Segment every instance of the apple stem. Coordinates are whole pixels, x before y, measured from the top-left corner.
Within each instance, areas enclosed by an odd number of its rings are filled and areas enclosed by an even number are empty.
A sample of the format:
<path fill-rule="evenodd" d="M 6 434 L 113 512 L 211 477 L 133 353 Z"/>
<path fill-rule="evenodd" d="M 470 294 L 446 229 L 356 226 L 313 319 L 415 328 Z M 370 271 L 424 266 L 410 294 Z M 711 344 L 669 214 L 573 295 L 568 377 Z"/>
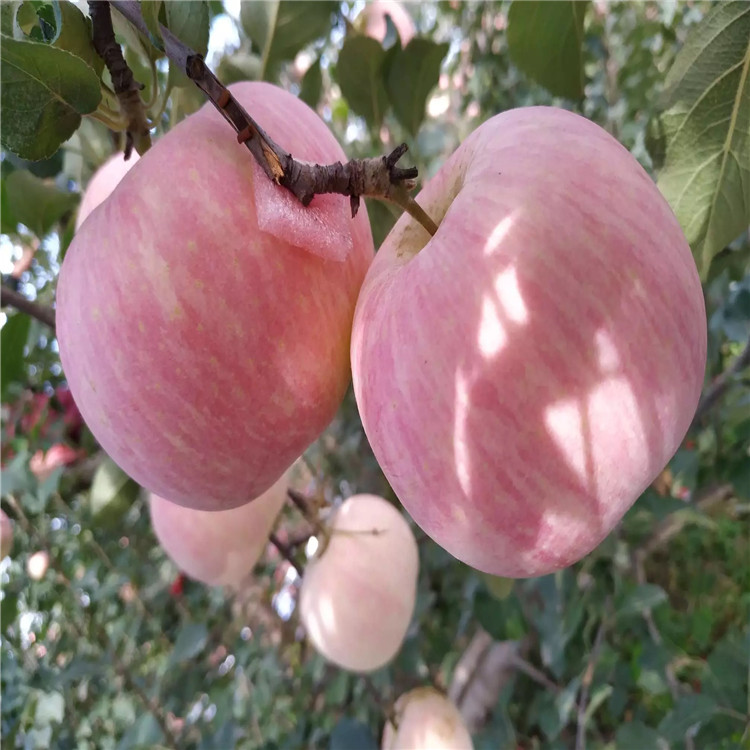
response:
<path fill-rule="evenodd" d="M 161 41 L 150 34 L 137 0 L 112 0 L 111 5 L 167 55 L 171 64 L 183 71 L 203 92 L 236 132 L 238 142 L 244 143 L 269 178 L 292 193 L 306 207 L 318 193 L 333 193 L 349 196 L 352 216 L 356 216 L 362 195 L 393 202 L 401 206 L 423 225 L 431 235 L 438 227 L 408 193 L 416 187 L 417 167 L 400 168 L 395 165 L 408 148 L 403 143 L 386 156 L 367 159 L 358 159 L 326 165 L 315 164 L 293 159 L 292 155 L 276 143 L 246 111 L 210 70 L 202 57 L 174 35 L 168 28 L 160 24 Z"/>
<path fill-rule="evenodd" d="M 283 542 L 281 540 L 273 531 L 269 536 L 269 541 L 275 546 L 279 553 L 296 571 L 300 578 L 302 578 L 304 574 L 304 570 L 295 559 L 292 549 Z"/>
<path fill-rule="evenodd" d="M 120 45 L 116 42 L 111 15 L 110 4 L 107 0 L 90 0 L 89 11 L 92 22 L 93 40 L 94 48 L 106 65 L 111 75 L 114 90 L 120 105 L 126 126 L 126 136 L 125 159 L 129 158 L 134 146 L 139 154 L 143 154 L 151 145 L 149 124 L 144 105 L 139 95 L 143 85 L 137 82 L 123 55 Z"/>

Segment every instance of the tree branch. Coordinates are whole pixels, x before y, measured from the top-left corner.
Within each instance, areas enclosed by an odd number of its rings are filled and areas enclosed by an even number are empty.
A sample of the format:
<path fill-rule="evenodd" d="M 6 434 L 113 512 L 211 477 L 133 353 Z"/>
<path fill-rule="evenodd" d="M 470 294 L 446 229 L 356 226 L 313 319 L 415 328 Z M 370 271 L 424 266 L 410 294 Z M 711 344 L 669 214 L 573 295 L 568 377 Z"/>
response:
<path fill-rule="evenodd" d="M 605 613 L 605 617 L 601 622 L 596 634 L 585 673 L 582 680 L 582 685 L 579 697 L 577 715 L 576 750 L 585 750 L 586 746 L 586 711 L 588 704 L 590 688 L 593 679 L 596 666 L 599 659 L 604 640 L 607 623 Z"/>
<path fill-rule="evenodd" d="M 269 536 L 269 540 L 276 548 L 282 557 L 293 566 L 300 578 L 302 578 L 304 574 L 304 570 L 295 559 L 293 552 L 273 531 Z"/>
<path fill-rule="evenodd" d="M 14 307 L 18 310 L 27 314 L 54 329 L 55 329 L 55 312 L 53 308 L 45 306 L 27 299 L 24 295 L 3 283 L 2 288 L 2 296 L 0 302 L 3 307 L 8 306 Z"/>
<path fill-rule="evenodd" d="M 125 159 L 129 158 L 134 145 L 139 154 L 143 154 L 151 145 L 148 122 L 144 106 L 139 93 L 143 85 L 135 81 L 133 74 L 126 62 L 121 49 L 116 41 L 111 17 L 110 4 L 107 0 L 90 0 L 89 8 L 93 29 L 93 41 L 96 52 L 104 61 L 111 75 L 114 90 L 127 121 Z"/>
<path fill-rule="evenodd" d="M 734 361 L 724 372 L 717 376 L 701 397 L 691 427 L 694 428 L 718 402 L 733 383 L 735 377 L 744 369 L 750 366 L 750 341 L 749 339 L 744 348 Z"/>
<path fill-rule="evenodd" d="M 164 50 L 171 63 L 184 72 L 204 93 L 236 132 L 238 142 L 244 143 L 269 178 L 287 189 L 306 207 L 317 193 L 334 193 L 349 196 L 353 217 L 357 213 L 362 195 L 372 197 L 398 204 L 417 220 L 433 236 L 438 227 L 409 194 L 415 188 L 418 171 L 415 167 L 403 169 L 395 165 L 407 150 L 406 144 L 402 144 L 386 156 L 366 159 L 353 159 L 344 164 L 340 162 L 328 165 L 313 164 L 296 160 L 263 130 L 208 68 L 202 57 L 182 42 L 164 26 L 160 25 Z M 112 5 L 132 24 L 151 39 L 138 3 L 134 0 L 112 0 Z"/>

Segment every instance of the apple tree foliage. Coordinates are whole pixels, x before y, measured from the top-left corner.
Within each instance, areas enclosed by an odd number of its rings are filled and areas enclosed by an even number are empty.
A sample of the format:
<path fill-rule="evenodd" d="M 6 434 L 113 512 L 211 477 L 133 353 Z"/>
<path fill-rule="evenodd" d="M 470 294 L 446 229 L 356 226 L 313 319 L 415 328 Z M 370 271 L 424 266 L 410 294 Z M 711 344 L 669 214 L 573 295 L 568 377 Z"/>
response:
<path fill-rule="evenodd" d="M 476 125 L 503 109 L 534 104 L 555 104 L 583 113 L 617 137 L 651 173 L 683 226 L 703 280 L 710 333 L 706 394 L 687 439 L 666 470 L 601 546 L 574 567 L 544 578 L 510 582 L 477 574 L 421 535 L 418 601 L 411 628 L 395 661 L 366 678 L 327 665 L 304 640 L 294 608 L 299 579 L 271 545 L 248 588 L 235 595 L 185 579 L 155 543 L 141 489 L 102 454 L 69 400 L 53 330 L 3 301 L 2 352 L 2 508 L 13 521 L 14 543 L 2 566 L 2 742 L 9 748 L 364 748 L 378 748 L 385 718 L 398 694 L 428 683 L 448 692 L 471 723 L 476 748 L 720 749 L 747 747 L 750 578 L 750 355 L 750 5 L 744 2 L 425 2 L 405 6 L 417 33 L 404 45 L 390 16 L 382 39 L 368 35 L 361 2 L 167 3 L 143 0 L 142 13 L 154 36 L 141 35 L 113 10 L 115 30 L 159 135 L 203 104 L 203 96 L 181 72 L 169 66 L 158 45 L 158 22 L 203 54 L 224 83 L 246 79 L 274 81 L 314 106 L 352 157 L 384 154 L 403 139 L 422 177 L 430 176 Z M 122 145 L 120 115 L 107 72 L 93 47 L 86 9 L 65 1 L 0 3 L 2 102 L 1 210 L 3 285 L 42 305 L 52 305 L 60 263 L 71 238 L 79 195 L 96 167 Z M 319 500 L 332 503 L 357 492 L 377 492 L 394 499 L 366 443 L 351 394 L 331 426 L 306 454 L 310 486 Z M 367 200 L 377 245 L 397 218 L 389 206 Z M 291 540 L 307 526 L 292 506 L 281 516 L 277 534 Z M 39 581 L 30 577 L 26 561 L 43 549 L 51 562 Z M 478 660 L 471 649 L 483 637 L 491 644 Z"/>

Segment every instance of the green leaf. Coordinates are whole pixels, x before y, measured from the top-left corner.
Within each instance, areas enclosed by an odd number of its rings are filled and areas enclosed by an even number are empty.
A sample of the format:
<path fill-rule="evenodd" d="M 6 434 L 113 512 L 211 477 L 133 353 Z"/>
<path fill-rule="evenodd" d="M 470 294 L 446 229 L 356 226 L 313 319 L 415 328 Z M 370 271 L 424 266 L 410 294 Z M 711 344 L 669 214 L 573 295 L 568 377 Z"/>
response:
<path fill-rule="evenodd" d="M 188 662 L 202 652 L 206 645 L 208 637 L 208 631 L 206 625 L 202 623 L 188 623 L 183 626 L 179 632 L 169 659 L 169 665 L 173 666 L 177 664 Z"/>
<path fill-rule="evenodd" d="M 207 52 L 209 35 L 209 11 L 207 3 L 202 0 L 198 2 L 175 2 L 165 3 L 167 27 L 174 35 L 201 55 L 205 56 Z M 190 86 L 194 85 L 182 70 L 178 69 L 170 63 L 168 86 Z"/>
<path fill-rule="evenodd" d="M 358 750 L 377 750 L 378 745 L 369 727 L 361 722 L 345 717 L 339 720 L 330 736 L 329 750 L 351 750 L 355 748 Z"/>
<path fill-rule="evenodd" d="M 12 37 L 14 32 L 15 20 L 17 9 L 21 2 L 0 2 L 0 32 L 3 36 Z"/>
<path fill-rule="evenodd" d="M 583 53 L 583 25 L 588 2 L 570 1 L 549 3 L 539 0 L 515 0 L 511 5 L 508 16 L 507 40 L 510 57 L 517 67 L 554 95 L 577 100 L 582 98 L 584 86 Z"/>
<path fill-rule="evenodd" d="M 336 79 L 352 110 L 363 117 L 371 127 L 380 127 L 388 103 L 388 99 L 382 75 L 382 67 L 386 53 L 376 40 L 365 36 L 348 36 L 341 49 L 335 71 Z"/>
<path fill-rule="evenodd" d="M 122 517 L 131 507 L 137 498 L 140 490 L 139 485 L 133 480 L 107 456 L 95 472 L 92 484 L 89 499 L 91 511 L 98 524 L 110 528 L 119 523 Z"/>
<path fill-rule="evenodd" d="M 700 273 L 705 279 L 712 258 L 746 229 L 750 220 L 750 4 L 738 1 L 716 3 L 701 22 L 692 29 L 667 76 L 666 110 L 660 117 L 659 124 L 666 149 L 664 166 L 658 178 L 658 186 L 672 207 L 692 248 Z"/>
<path fill-rule="evenodd" d="M 35 724 L 39 726 L 45 726 L 52 723 L 62 723 L 65 712 L 64 696 L 58 692 L 51 692 L 49 693 L 39 693 L 36 706 L 35 717 Z"/>
<path fill-rule="evenodd" d="M 308 69 L 302 79 L 299 97 L 311 107 L 315 108 L 320 100 L 322 89 L 322 74 L 320 58 L 317 58 Z"/>
<path fill-rule="evenodd" d="M 271 0 L 262 2 L 247 2 L 242 4 L 240 19 L 243 28 L 253 43 L 262 60 L 262 78 L 272 75 L 280 63 L 294 58 L 298 52 L 310 43 L 328 34 L 332 27 L 332 18 L 338 9 L 338 3 L 327 0 L 319 2 L 299 2 L 295 0 Z"/>
<path fill-rule="evenodd" d="M 30 330 L 31 319 L 28 315 L 21 313 L 9 315 L 0 333 L 0 347 L 2 354 L 0 361 L 0 374 L 2 401 L 6 400 L 8 389 L 11 384 L 22 380 L 25 369 L 24 351 Z M 3 474 L 3 489 L 7 492 L 7 476 L 5 468 Z"/>
<path fill-rule="evenodd" d="M 159 27 L 161 22 L 165 20 L 162 11 L 164 3 L 163 0 L 141 0 L 140 5 L 142 16 L 150 33 L 156 41 L 161 40 L 161 31 Z M 160 20 L 160 14 L 162 17 Z"/>
<path fill-rule="evenodd" d="M 95 72 L 82 60 L 69 52 L 39 43 L 3 38 L 0 50 L 0 77 L 3 83 L 0 95 L 0 105 L 3 115 L 3 124 L 0 136 L 2 146 L 24 158 L 37 160 L 51 157 L 62 143 L 72 135 L 81 123 L 81 115 L 95 110 L 101 98 L 99 80 Z"/>
<path fill-rule="evenodd" d="M 386 83 L 388 97 L 398 120 L 412 135 L 416 135 L 424 118 L 427 100 L 430 93 L 438 83 L 441 64 L 449 48 L 449 43 L 439 44 L 428 39 L 413 38 L 404 49 L 396 51 L 390 63 Z"/>
<path fill-rule="evenodd" d="M 154 748 L 158 743 L 164 739 L 164 734 L 159 725 L 155 717 L 150 713 L 142 713 L 136 721 L 123 736 L 117 746 L 117 750 L 133 750 L 143 748 Z"/>
<path fill-rule="evenodd" d="M 677 742 L 683 739 L 686 733 L 691 727 L 704 722 L 712 717 L 717 707 L 714 700 L 704 695 L 685 695 L 677 701 L 672 711 L 667 714 L 658 726 L 658 731 L 669 742 Z"/>
<path fill-rule="evenodd" d="M 262 67 L 262 61 L 260 57 L 252 53 L 238 52 L 231 55 L 224 56 L 218 64 L 217 75 L 226 86 L 239 81 L 254 80 L 259 80 L 262 76 L 261 65 Z"/>
<path fill-rule="evenodd" d="M 506 598 L 512 593 L 515 583 L 515 579 L 505 578 L 482 573 L 482 578 L 489 592 L 496 598 L 501 600 Z"/>
<path fill-rule="evenodd" d="M 660 736 L 658 732 L 639 721 L 632 721 L 620 726 L 617 731 L 615 737 L 616 745 L 615 743 L 616 750 L 668 750 L 668 746 L 665 740 Z"/>
<path fill-rule="evenodd" d="M 64 1 L 60 2 L 56 0 L 52 5 L 54 11 L 57 31 L 50 43 L 54 47 L 68 51 L 80 58 L 94 70 L 97 76 L 101 75 L 105 63 L 96 52 L 93 44 L 91 19 L 85 16 L 73 3 Z"/>
<path fill-rule="evenodd" d="M 667 594 L 661 587 L 650 584 L 643 584 L 636 587 L 623 597 L 616 609 L 616 616 L 625 616 L 643 613 L 646 609 L 652 609 L 667 600 Z"/>
<path fill-rule="evenodd" d="M 51 181 L 38 178 L 26 170 L 16 170 L 7 177 L 8 203 L 13 217 L 16 221 L 24 224 L 39 237 L 44 237 L 62 217 L 76 206 L 79 200 L 78 194 L 61 190 Z"/>
<path fill-rule="evenodd" d="M 18 594 L 10 592 L 6 587 L 3 593 L 3 597 L 0 603 L 0 622 L 3 628 L 8 628 L 14 624 L 18 613 Z"/>

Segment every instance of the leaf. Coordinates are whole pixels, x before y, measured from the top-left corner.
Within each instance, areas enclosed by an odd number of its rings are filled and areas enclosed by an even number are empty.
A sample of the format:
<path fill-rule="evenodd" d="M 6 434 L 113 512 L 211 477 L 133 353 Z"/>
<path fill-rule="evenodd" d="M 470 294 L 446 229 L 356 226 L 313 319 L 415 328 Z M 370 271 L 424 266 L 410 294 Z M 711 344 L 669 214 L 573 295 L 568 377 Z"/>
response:
<path fill-rule="evenodd" d="M 0 105 L 3 115 L 3 125 L 0 135 L 2 146 L 24 158 L 37 160 L 51 157 L 61 144 L 71 136 L 81 123 L 81 115 L 95 110 L 101 98 L 99 80 L 95 72 L 81 59 L 66 51 L 39 43 L 3 38 L 0 50 L 0 77 L 3 83 L 0 93 Z"/>
<path fill-rule="evenodd" d="M 39 693 L 38 696 L 35 714 L 35 724 L 42 727 L 53 723 L 62 723 L 65 712 L 64 696 L 58 692 L 51 692 L 49 693 Z"/>
<path fill-rule="evenodd" d="M 492 596 L 500 600 L 505 599 L 512 593 L 515 583 L 515 579 L 505 578 L 488 574 L 482 574 L 481 576 L 488 590 Z"/>
<path fill-rule="evenodd" d="M 142 16 L 150 33 L 156 41 L 161 40 L 160 19 L 163 4 L 163 0 L 141 0 L 140 5 Z"/>
<path fill-rule="evenodd" d="M 57 30 L 55 35 L 50 42 L 53 47 L 68 51 L 80 58 L 92 68 L 97 76 L 101 75 L 104 65 L 103 59 L 97 54 L 93 44 L 91 19 L 87 17 L 71 2 L 60 2 L 56 0 L 52 5 L 54 12 Z"/>
<path fill-rule="evenodd" d="M 25 368 L 24 350 L 29 334 L 31 319 L 27 314 L 16 313 L 9 315 L 0 333 L 0 347 L 2 354 L 0 361 L 0 376 L 2 399 L 4 403 L 8 394 L 8 389 L 11 384 L 22 380 Z M 8 492 L 7 485 L 7 468 L 3 469 L 3 490 Z"/>
<path fill-rule="evenodd" d="M 334 728 L 330 738 L 329 746 L 329 750 L 351 750 L 355 748 L 358 750 L 377 750 L 378 745 L 369 727 L 361 722 L 343 716 L 339 721 Z"/>
<path fill-rule="evenodd" d="M 166 25 L 173 34 L 194 50 L 205 57 L 207 52 L 209 35 L 209 11 L 207 3 L 202 0 L 198 2 L 173 2 L 165 3 L 166 13 Z M 194 85 L 184 72 L 170 63 L 168 86 L 190 86 Z"/>
<path fill-rule="evenodd" d="M 625 616 L 643 613 L 646 609 L 652 609 L 667 600 L 667 594 L 661 587 L 650 584 L 644 584 L 636 587 L 623 597 L 616 609 L 616 616 Z"/>
<path fill-rule="evenodd" d="M 3 628 L 8 628 L 14 624 L 18 613 L 18 594 L 12 593 L 5 588 L 3 592 L 3 597 L 0 603 L 0 622 Z"/>
<path fill-rule="evenodd" d="M 390 64 L 386 81 L 386 89 L 395 114 L 399 121 L 412 135 L 416 135 L 424 118 L 427 100 L 431 91 L 438 83 L 441 64 L 449 48 L 449 43 L 439 44 L 428 39 L 413 38 L 404 49 L 396 51 Z"/>
<path fill-rule="evenodd" d="M 98 524 L 107 527 L 111 527 L 118 523 L 122 517 L 130 508 L 137 498 L 139 491 L 139 485 L 117 466 L 111 458 L 106 457 L 97 469 L 94 475 L 89 498 L 91 511 Z"/>
<path fill-rule="evenodd" d="M 554 95 L 577 100 L 582 98 L 584 87 L 583 52 L 583 25 L 588 2 L 570 1 L 549 3 L 538 0 L 513 0 L 508 15 L 507 42 L 510 56 L 515 65 Z"/>
<path fill-rule="evenodd" d="M 317 2 L 300 2 L 293 0 L 270 0 L 262 2 L 247 2 L 242 4 L 240 17 L 241 25 L 253 43 L 262 60 L 262 78 L 267 78 L 269 73 L 273 74 L 278 65 L 282 62 L 293 59 L 297 53 L 310 43 L 328 34 L 332 26 L 332 18 L 338 9 L 338 4 L 329 0 Z"/>
<path fill-rule="evenodd" d="M 218 64 L 217 75 L 226 86 L 239 81 L 252 80 L 259 80 L 262 76 L 261 68 L 262 64 L 262 59 L 253 53 L 238 52 L 231 55 L 224 56 Z"/>
<path fill-rule="evenodd" d="M 15 220 L 25 225 L 39 237 L 44 237 L 62 217 L 76 206 L 79 200 L 78 194 L 61 190 L 51 181 L 40 179 L 26 170 L 15 170 L 7 179 L 8 201 L 10 210 Z"/>
<path fill-rule="evenodd" d="M 666 109 L 658 120 L 666 148 L 664 166 L 659 175 L 657 184 L 678 218 L 692 249 L 701 275 L 705 278 L 712 258 L 746 229 L 750 220 L 750 4 L 737 0 L 715 4 L 700 23 L 692 28 L 666 79 Z"/>
<path fill-rule="evenodd" d="M 712 717 L 717 707 L 714 700 L 704 695 L 685 695 L 678 700 L 672 710 L 662 720 L 658 727 L 658 731 L 669 742 L 677 742 L 683 739 L 687 731 L 691 728 L 706 721 Z"/>
<path fill-rule="evenodd" d="M 658 732 L 639 721 L 634 720 L 620 726 L 617 730 L 615 737 L 615 746 L 616 750 L 668 750 L 668 746 L 665 740 L 660 736 Z"/>
<path fill-rule="evenodd" d="M 154 748 L 158 743 L 164 739 L 164 734 L 159 725 L 155 717 L 150 713 L 142 713 L 136 721 L 123 736 L 117 746 L 117 750 L 134 750 L 137 748 Z"/>
<path fill-rule="evenodd" d="M 172 666 L 189 661 L 202 652 L 206 645 L 208 637 L 208 631 L 206 625 L 202 623 L 188 623 L 183 626 L 179 632 L 169 659 L 169 665 Z"/>
<path fill-rule="evenodd" d="M 335 71 L 335 76 L 343 95 L 347 100 L 352 110 L 363 117 L 371 127 L 379 127 L 388 104 L 388 99 L 381 72 L 384 59 L 386 53 L 378 42 L 370 37 L 360 36 L 348 36 L 341 49 Z"/>
<path fill-rule="evenodd" d="M 315 109 L 321 97 L 322 89 L 322 74 L 320 58 L 317 58 L 308 69 L 302 79 L 299 97 L 311 107 Z"/>

